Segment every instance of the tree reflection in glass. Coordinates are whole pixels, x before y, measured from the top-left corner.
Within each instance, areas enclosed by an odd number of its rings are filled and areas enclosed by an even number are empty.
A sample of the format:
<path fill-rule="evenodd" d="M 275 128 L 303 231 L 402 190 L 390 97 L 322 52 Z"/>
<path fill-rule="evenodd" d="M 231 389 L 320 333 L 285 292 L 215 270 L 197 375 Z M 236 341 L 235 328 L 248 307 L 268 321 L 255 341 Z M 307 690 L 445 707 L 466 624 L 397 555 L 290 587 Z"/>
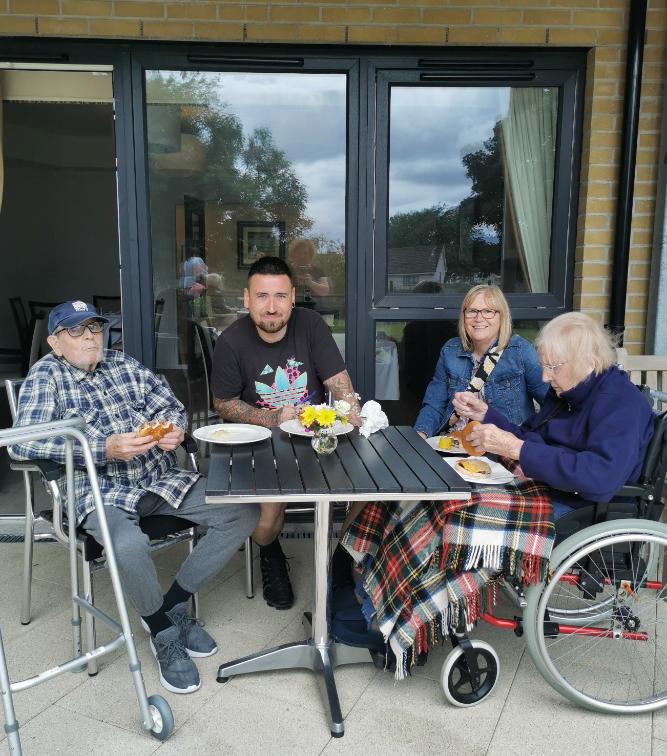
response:
<path fill-rule="evenodd" d="M 548 292 L 557 107 L 557 89 L 535 87 L 507 88 L 421 87 L 393 86 L 391 94 L 387 290 L 394 293 L 412 293 L 421 282 L 439 283 L 444 291 L 464 292 L 472 285 L 484 282 L 498 284 L 507 292 Z"/>

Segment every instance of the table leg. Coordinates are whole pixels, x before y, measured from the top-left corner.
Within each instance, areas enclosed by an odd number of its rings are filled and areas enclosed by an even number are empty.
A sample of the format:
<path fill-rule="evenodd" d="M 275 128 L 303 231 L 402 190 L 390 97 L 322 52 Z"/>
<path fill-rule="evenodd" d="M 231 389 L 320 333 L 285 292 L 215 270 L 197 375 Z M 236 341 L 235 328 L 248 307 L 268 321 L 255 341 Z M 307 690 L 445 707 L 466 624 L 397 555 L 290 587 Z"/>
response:
<path fill-rule="evenodd" d="M 323 684 L 331 733 L 335 738 L 344 735 L 344 725 L 334 675 L 334 668 L 345 664 L 372 662 L 368 649 L 352 647 L 332 640 L 329 634 L 328 615 L 331 520 L 331 508 L 329 500 L 316 501 L 315 516 L 314 547 L 315 557 L 314 598 L 311 638 L 304 641 L 282 645 L 223 664 L 219 667 L 217 681 L 223 683 L 237 675 L 281 669 L 303 668 L 320 673 Z"/>

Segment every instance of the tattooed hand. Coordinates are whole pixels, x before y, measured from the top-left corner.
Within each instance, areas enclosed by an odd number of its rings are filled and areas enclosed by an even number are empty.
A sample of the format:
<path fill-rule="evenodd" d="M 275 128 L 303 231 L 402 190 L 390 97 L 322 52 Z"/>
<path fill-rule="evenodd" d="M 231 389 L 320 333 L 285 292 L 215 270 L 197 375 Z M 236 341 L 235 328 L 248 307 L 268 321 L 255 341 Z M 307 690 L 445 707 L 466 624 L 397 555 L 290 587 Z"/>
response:
<path fill-rule="evenodd" d="M 221 418 L 233 422 L 253 424 L 270 428 L 276 427 L 285 420 L 294 417 L 296 413 L 293 407 L 284 407 L 280 410 L 256 408 L 238 398 L 223 400 L 214 398 L 214 408 Z"/>
<path fill-rule="evenodd" d="M 351 410 L 348 416 L 348 421 L 353 425 L 357 427 L 361 427 L 362 421 L 359 413 L 361 409 L 358 398 L 358 396 L 354 390 L 351 379 L 346 369 L 324 381 L 324 385 L 331 393 L 334 400 L 344 400 L 350 404 Z"/>

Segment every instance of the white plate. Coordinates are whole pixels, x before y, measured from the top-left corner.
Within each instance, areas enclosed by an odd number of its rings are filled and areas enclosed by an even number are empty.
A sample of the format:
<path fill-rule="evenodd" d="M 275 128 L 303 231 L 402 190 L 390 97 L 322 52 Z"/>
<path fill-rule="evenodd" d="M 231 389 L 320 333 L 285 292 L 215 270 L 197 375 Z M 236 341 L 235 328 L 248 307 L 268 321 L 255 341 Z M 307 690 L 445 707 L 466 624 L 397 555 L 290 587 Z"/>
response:
<path fill-rule="evenodd" d="M 463 448 L 457 449 L 441 449 L 438 445 L 439 441 L 442 436 L 428 437 L 426 441 L 433 449 L 439 452 L 444 454 L 457 455 L 462 455 L 464 456 L 468 454 Z"/>
<path fill-rule="evenodd" d="M 231 444 L 246 444 L 261 441 L 271 436 L 271 430 L 265 427 L 249 424 L 224 423 L 200 427 L 193 431 L 193 436 L 197 439 L 208 443 Z"/>
<path fill-rule="evenodd" d="M 280 429 L 290 434 L 313 438 L 313 432 L 305 429 L 301 424 L 298 419 L 294 418 L 280 424 Z M 336 421 L 332 428 L 333 432 L 336 436 L 345 434 L 350 432 L 353 430 L 354 426 L 347 422 Z"/>
<path fill-rule="evenodd" d="M 462 460 L 445 457 L 444 461 L 452 467 L 458 475 L 468 482 L 486 484 L 495 484 L 495 485 L 508 483 L 514 480 L 515 476 L 500 464 L 486 457 L 482 456 L 473 458 L 483 460 L 487 462 L 491 468 L 491 474 L 487 477 L 482 478 L 471 475 L 460 469 L 456 464 Z"/>

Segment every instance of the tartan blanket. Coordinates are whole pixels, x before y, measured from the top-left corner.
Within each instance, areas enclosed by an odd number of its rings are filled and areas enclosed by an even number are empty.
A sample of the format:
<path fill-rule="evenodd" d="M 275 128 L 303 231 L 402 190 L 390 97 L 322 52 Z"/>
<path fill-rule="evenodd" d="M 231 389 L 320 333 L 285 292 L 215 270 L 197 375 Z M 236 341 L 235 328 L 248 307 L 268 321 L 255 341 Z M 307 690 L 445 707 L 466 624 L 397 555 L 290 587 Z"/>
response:
<path fill-rule="evenodd" d="M 502 486 L 473 486 L 470 500 L 378 502 L 367 505 L 341 539 L 341 543 L 355 559 L 361 572 L 360 584 L 366 596 L 363 608 L 368 623 L 375 622 L 397 657 L 396 678 L 403 679 L 419 655 L 452 633 L 471 629 L 478 617 L 495 603 L 496 587 L 504 576 L 513 576 L 526 585 L 546 578 L 555 531 L 551 517 L 551 504 L 544 485 L 524 478 Z"/>

